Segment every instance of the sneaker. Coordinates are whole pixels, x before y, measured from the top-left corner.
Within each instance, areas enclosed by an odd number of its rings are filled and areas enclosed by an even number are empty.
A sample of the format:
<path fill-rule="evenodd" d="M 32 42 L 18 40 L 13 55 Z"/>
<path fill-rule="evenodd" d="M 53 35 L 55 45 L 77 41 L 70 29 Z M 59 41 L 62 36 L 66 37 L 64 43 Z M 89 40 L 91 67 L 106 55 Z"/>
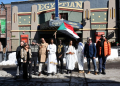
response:
<path fill-rule="evenodd" d="M 15 79 L 19 79 L 20 77 L 21 76 L 16 76 Z"/>
<path fill-rule="evenodd" d="M 41 74 L 41 72 L 39 72 L 38 76 L 42 75 Z"/>
<path fill-rule="evenodd" d="M 84 73 L 84 71 L 80 70 L 79 73 Z"/>
<path fill-rule="evenodd" d="M 47 77 L 48 76 L 51 74 L 47 73 Z"/>
<path fill-rule="evenodd" d="M 88 71 L 87 74 L 90 74 L 90 71 Z"/>
<path fill-rule="evenodd" d="M 34 75 L 37 75 L 37 73 L 34 73 Z"/>

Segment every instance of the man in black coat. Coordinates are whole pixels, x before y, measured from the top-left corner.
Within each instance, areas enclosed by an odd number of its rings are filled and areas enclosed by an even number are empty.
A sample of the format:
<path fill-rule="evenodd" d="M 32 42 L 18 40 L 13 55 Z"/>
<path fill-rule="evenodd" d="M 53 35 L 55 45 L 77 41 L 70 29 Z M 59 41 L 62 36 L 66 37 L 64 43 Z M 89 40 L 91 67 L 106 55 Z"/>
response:
<path fill-rule="evenodd" d="M 57 71 L 58 73 L 60 69 L 61 70 L 61 74 L 63 74 L 63 64 L 64 52 L 64 45 L 63 45 L 61 40 L 59 40 L 59 43 L 57 45 L 57 59 L 58 63 L 57 67 Z M 59 60 L 61 64 L 61 68 L 59 65 Z"/>
<path fill-rule="evenodd" d="M 17 65 L 17 71 L 16 78 L 19 78 L 21 67 L 22 66 L 21 57 L 20 52 L 21 54 L 21 49 L 23 48 L 24 44 L 24 42 L 22 40 L 20 43 L 20 46 L 17 47 L 16 52 Z"/>

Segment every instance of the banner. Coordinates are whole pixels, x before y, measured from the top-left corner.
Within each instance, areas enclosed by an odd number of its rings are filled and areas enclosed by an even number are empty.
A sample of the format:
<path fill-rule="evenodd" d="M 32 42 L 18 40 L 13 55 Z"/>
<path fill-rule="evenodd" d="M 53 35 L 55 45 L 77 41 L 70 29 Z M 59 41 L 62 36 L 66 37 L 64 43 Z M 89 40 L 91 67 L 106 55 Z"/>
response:
<path fill-rule="evenodd" d="M 2 19 L 1 22 L 1 33 L 5 33 L 6 24 L 6 20 L 4 19 Z"/>

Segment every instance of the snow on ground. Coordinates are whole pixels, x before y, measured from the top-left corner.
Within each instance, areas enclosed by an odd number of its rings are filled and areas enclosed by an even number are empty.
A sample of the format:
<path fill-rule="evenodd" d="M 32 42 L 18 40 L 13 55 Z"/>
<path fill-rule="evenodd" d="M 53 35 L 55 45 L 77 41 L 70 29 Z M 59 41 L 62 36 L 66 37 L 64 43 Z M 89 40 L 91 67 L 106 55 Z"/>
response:
<path fill-rule="evenodd" d="M 16 52 L 12 52 L 14 53 L 10 53 L 8 57 L 8 59 L 9 60 L 5 61 L 0 62 L 0 65 L 16 65 L 17 63 L 16 56 Z"/>
<path fill-rule="evenodd" d="M 14 53 L 9 54 L 8 59 L 9 60 L 0 62 L 0 65 L 16 65 L 17 63 L 16 56 L 16 52 L 12 52 Z M 111 51 L 111 55 L 107 57 L 107 60 L 111 61 L 112 60 L 120 60 L 120 57 L 118 57 L 118 49 L 116 49 L 112 48 Z M 64 57 L 63 61 L 65 65 L 66 62 L 66 59 Z M 85 58 L 84 60 L 84 63 L 87 62 Z M 98 61 L 98 58 L 96 58 L 96 61 Z"/>

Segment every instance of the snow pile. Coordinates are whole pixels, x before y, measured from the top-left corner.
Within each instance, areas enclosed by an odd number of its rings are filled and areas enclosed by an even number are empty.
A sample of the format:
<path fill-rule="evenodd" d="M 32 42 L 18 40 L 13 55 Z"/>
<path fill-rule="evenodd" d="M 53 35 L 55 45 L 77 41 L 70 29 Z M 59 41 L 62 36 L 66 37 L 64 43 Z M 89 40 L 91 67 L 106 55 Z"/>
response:
<path fill-rule="evenodd" d="M 16 65 L 17 63 L 16 56 L 16 52 L 12 52 L 14 53 L 10 53 L 8 57 L 8 59 L 9 60 L 5 61 L 0 62 L 0 65 Z"/>
<path fill-rule="evenodd" d="M 0 62 L 0 65 L 16 65 L 17 63 L 16 56 L 16 52 L 12 52 L 14 53 L 10 53 L 8 57 L 8 59 L 9 60 L 5 61 Z M 107 60 L 120 60 L 120 57 L 118 57 L 118 49 L 116 49 L 112 48 L 111 51 L 111 55 L 107 57 Z M 63 59 L 63 63 L 65 64 L 66 63 L 66 59 L 64 57 Z M 87 59 L 84 59 L 84 63 L 87 62 Z M 96 58 L 96 62 L 98 62 L 98 58 Z"/>

